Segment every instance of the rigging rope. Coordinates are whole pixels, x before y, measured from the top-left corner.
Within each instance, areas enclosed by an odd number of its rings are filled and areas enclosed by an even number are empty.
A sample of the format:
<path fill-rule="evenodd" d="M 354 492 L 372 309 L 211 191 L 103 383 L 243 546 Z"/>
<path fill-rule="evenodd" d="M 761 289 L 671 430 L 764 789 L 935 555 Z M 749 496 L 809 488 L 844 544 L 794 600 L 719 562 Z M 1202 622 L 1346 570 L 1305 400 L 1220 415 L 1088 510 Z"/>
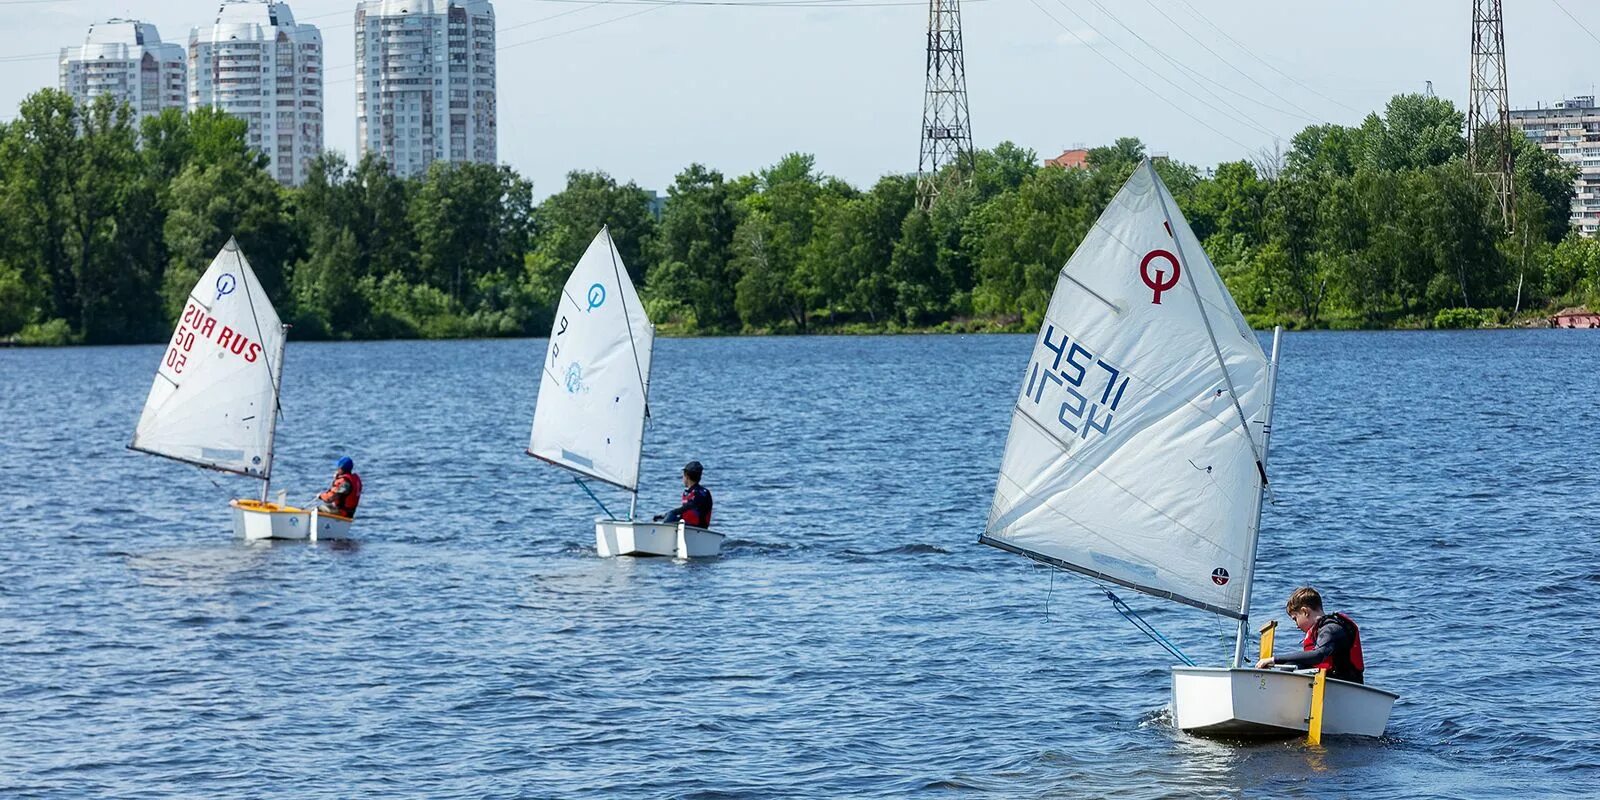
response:
<path fill-rule="evenodd" d="M 1105 586 L 1096 582 L 1096 586 L 1109 598 L 1116 610 L 1136 628 L 1154 641 L 1186 666 L 1196 666 L 1196 662 L 1183 653 L 1177 646 L 1163 635 Z M 1060 569 L 1052 567 L 1050 571 L 1050 582 L 1045 605 L 1045 614 L 1048 621 L 1050 604 L 1054 586 L 1054 575 Z"/>
<path fill-rule="evenodd" d="M 573 479 L 600 508 L 606 514 L 608 518 L 615 519 L 615 515 L 611 512 L 594 492 L 588 487 L 586 483 L 574 475 Z"/>
<path fill-rule="evenodd" d="M 1099 586 L 1119 613 L 1139 630 L 1154 641 L 1172 655 L 1187 666 L 1197 666 L 1195 662 L 1185 654 L 1172 642 L 1164 636 L 1149 623 L 1110 590 L 1103 586 Z"/>

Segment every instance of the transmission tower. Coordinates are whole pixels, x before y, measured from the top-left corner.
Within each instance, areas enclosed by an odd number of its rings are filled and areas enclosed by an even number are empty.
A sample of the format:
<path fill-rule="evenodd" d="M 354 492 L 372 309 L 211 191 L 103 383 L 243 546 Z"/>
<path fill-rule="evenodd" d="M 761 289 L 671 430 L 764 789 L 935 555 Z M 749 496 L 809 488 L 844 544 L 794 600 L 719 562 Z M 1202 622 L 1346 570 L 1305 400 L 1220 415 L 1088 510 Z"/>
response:
<path fill-rule="evenodd" d="M 964 68 L 959 0 L 929 0 L 925 102 L 918 170 L 918 201 L 921 208 L 928 209 L 942 192 L 953 184 L 969 182 L 971 178 L 973 153 Z"/>
<path fill-rule="evenodd" d="M 1495 192 L 1506 230 L 1511 230 L 1514 222 L 1514 198 L 1512 136 L 1506 76 L 1502 5 L 1500 0 L 1473 0 L 1472 55 L 1467 123 L 1468 162 L 1473 170 L 1487 177 Z"/>

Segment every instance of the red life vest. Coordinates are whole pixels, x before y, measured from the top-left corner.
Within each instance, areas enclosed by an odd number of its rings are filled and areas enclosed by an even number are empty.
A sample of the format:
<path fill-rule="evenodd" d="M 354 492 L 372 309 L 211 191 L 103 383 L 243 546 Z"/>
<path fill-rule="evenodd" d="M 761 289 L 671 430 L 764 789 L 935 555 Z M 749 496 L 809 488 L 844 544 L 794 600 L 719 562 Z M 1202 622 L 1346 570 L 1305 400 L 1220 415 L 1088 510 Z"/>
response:
<path fill-rule="evenodd" d="M 354 518 L 359 503 L 362 487 L 361 479 L 357 474 L 350 472 L 342 475 L 335 479 L 332 487 L 320 495 L 319 499 L 333 504 L 338 508 L 341 515 Z M 336 491 L 342 481 L 348 486 L 350 490 L 342 494 Z"/>
<path fill-rule="evenodd" d="M 681 496 L 680 503 L 685 507 L 680 519 L 688 525 L 703 528 L 709 528 L 712 502 L 710 492 L 697 484 L 684 490 Z M 705 495 L 705 512 L 703 516 L 698 508 L 694 507 L 693 502 L 696 498 L 697 490 Z"/>
<path fill-rule="evenodd" d="M 1318 664 L 1315 668 L 1329 671 L 1329 677 L 1361 683 L 1364 676 L 1364 660 L 1358 627 L 1349 616 L 1341 612 L 1336 612 L 1321 617 L 1306 634 L 1303 640 L 1303 650 L 1308 651 L 1315 649 L 1317 634 L 1323 626 L 1332 622 L 1338 622 L 1350 635 L 1350 645 L 1347 652 L 1342 655 L 1336 651 Z"/>

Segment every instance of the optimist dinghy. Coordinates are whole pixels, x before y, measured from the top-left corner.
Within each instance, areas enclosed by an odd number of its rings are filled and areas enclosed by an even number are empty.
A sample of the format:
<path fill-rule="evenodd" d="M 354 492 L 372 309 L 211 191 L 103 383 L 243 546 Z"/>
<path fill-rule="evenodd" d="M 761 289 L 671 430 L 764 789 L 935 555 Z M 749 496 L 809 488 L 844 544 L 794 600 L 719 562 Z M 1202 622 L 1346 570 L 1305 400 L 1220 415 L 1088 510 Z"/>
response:
<path fill-rule="evenodd" d="M 1135 170 L 1062 269 L 1015 405 L 994 500 L 982 542 L 1086 577 L 1238 620 L 1238 634 L 1231 667 L 1177 666 L 1171 672 L 1171 711 L 1177 728 L 1195 733 L 1235 736 L 1280 736 L 1312 733 L 1382 735 L 1396 694 L 1297 671 L 1248 669 L 1244 650 L 1266 473 L 1280 330 L 1275 331 L 1269 360 L 1148 159 Z"/>
<path fill-rule="evenodd" d="M 231 237 L 189 294 L 181 318 L 161 362 L 129 448 L 213 470 L 246 476 L 261 481 L 260 498 L 231 500 L 234 534 L 247 539 L 334 539 L 347 537 L 353 519 L 299 508 L 268 500 L 287 325 L 283 325 L 236 241 Z"/>
<path fill-rule="evenodd" d="M 670 524 L 639 521 L 635 517 L 653 345 L 654 330 L 607 229 L 603 228 L 591 243 L 563 287 L 542 372 L 528 454 L 576 474 L 574 479 L 607 515 L 596 520 L 596 551 L 602 556 L 665 556 L 685 559 L 719 555 L 725 534 L 680 523 Z M 631 497 L 627 518 L 616 518 L 583 481 L 590 478 L 628 491 Z"/>

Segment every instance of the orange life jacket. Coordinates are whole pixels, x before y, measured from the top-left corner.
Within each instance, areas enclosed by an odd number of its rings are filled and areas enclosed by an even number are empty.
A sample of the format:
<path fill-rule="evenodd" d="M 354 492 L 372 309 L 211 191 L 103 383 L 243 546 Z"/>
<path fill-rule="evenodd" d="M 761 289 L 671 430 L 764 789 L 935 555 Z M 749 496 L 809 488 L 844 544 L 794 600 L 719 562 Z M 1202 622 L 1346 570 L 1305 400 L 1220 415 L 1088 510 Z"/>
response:
<path fill-rule="evenodd" d="M 354 518 L 359 503 L 362 487 L 361 479 L 357 474 L 350 472 L 342 475 L 335 479 L 333 485 L 319 496 L 322 501 L 334 504 L 338 508 L 341 515 Z M 342 482 L 349 486 L 348 492 L 341 494 L 336 491 Z"/>

